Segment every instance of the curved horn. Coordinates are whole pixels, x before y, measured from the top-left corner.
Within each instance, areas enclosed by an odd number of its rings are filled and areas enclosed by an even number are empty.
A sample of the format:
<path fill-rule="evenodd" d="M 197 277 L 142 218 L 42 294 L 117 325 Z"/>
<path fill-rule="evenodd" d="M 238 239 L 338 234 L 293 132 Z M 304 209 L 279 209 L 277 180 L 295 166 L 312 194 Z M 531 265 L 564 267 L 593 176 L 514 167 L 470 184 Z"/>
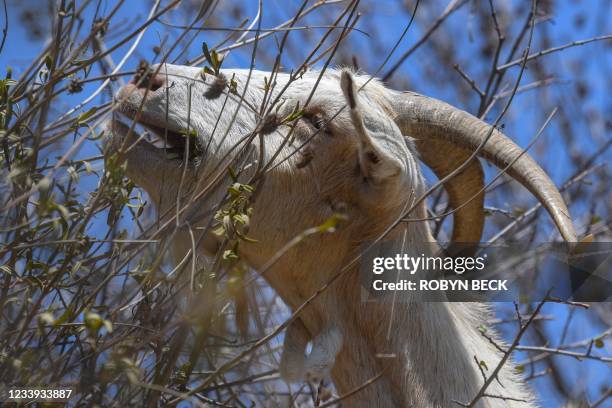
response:
<path fill-rule="evenodd" d="M 424 162 L 440 177 L 446 176 L 468 158 L 491 132 L 491 126 L 468 113 L 438 100 L 410 92 L 395 95 L 389 102 L 396 115 L 395 120 L 402 133 L 417 138 L 417 146 Z M 567 208 L 559 191 L 541 167 L 526 153 L 521 156 L 522 149 L 501 132 L 494 130 L 478 154 L 502 169 L 514 161 L 507 173 L 530 191 L 548 211 L 564 239 L 569 242 L 576 242 L 576 234 Z M 454 212 L 453 242 L 479 242 L 484 222 L 483 193 L 477 194 L 484 186 L 481 164 L 474 160 L 462 172 L 445 183 L 445 187 L 449 194 L 449 203 L 454 209 L 471 199 L 472 201 Z"/>

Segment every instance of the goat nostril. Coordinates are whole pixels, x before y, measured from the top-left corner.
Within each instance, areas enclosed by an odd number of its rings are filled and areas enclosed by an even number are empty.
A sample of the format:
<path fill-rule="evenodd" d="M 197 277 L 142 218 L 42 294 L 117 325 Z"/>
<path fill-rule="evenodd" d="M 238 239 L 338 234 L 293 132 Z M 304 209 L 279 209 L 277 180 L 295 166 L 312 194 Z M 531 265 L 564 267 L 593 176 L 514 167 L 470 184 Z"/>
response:
<path fill-rule="evenodd" d="M 160 75 L 158 74 L 149 79 L 149 88 L 154 92 L 156 91 L 164 85 L 164 78 Z"/>
<path fill-rule="evenodd" d="M 144 75 L 135 75 L 130 82 L 136 85 L 138 89 L 148 89 L 154 92 L 161 88 L 164 85 L 165 81 L 162 75 L 159 74 L 155 75 L 151 73 L 148 73 Z"/>

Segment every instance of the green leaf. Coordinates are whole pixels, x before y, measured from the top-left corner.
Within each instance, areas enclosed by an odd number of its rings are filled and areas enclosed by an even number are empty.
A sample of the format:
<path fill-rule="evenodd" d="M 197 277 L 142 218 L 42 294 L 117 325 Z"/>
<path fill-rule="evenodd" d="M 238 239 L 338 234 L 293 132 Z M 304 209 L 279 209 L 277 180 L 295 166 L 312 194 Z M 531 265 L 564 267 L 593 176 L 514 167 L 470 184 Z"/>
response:
<path fill-rule="evenodd" d="M 89 57 L 91 58 L 87 58 L 77 59 L 72 62 L 71 63 L 72 66 L 86 66 L 90 64 L 93 61 L 94 57 Z"/>
<path fill-rule="evenodd" d="M 220 62 L 219 57 L 216 51 L 214 49 L 211 54 L 212 60 L 213 69 L 217 72 L 219 67 L 220 67 Z"/>
<path fill-rule="evenodd" d="M 604 343 L 603 338 L 598 338 L 594 340 L 594 345 L 596 348 L 600 348 L 600 349 L 604 347 Z"/>
<path fill-rule="evenodd" d="M 231 249 L 227 249 L 229 250 L 225 250 L 223 254 L 223 260 L 235 260 L 239 259 L 239 257 L 237 253 L 233 250 Z"/>
<path fill-rule="evenodd" d="M 252 193 L 255 189 L 253 187 L 247 184 L 243 184 L 238 182 L 234 182 L 228 189 L 229 194 L 235 197 L 239 196 L 244 192 Z"/>
<path fill-rule="evenodd" d="M 46 67 L 49 71 L 52 69 L 53 65 L 53 59 L 50 54 L 47 54 L 44 59 L 44 62 Z"/>
<path fill-rule="evenodd" d="M 108 333 L 112 333 L 113 329 L 112 322 L 111 322 L 108 320 L 103 320 L 103 325 L 106 329 Z"/>
<path fill-rule="evenodd" d="M 194 129 L 190 129 L 192 130 L 182 130 L 178 133 L 185 137 L 191 137 L 193 138 L 197 137 L 197 131 Z"/>
<path fill-rule="evenodd" d="M 55 319 L 52 313 L 50 312 L 45 312 L 38 315 L 38 320 L 40 324 L 47 325 L 53 325 L 55 321 Z"/>
<path fill-rule="evenodd" d="M 192 370 L 192 365 L 188 362 L 187 362 L 180 367 L 176 373 L 175 378 L 176 383 L 182 385 L 186 385 L 189 379 L 188 375 Z"/>
<path fill-rule="evenodd" d="M 215 50 L 209 50 L 208 46 L 205 41 L 202 44 L 202 50 L 205 57 L 208 63 L 212 68 L 211 72 L 210 72 L 204 68 L 204 73 L 210 73 L 214 75 L 218 75 L 222 64 L 223 60 Z"/>
<path fill-rule="evenodd" d="M 334 213 L 331 217 L 327 219 L 324 223 L 318 226 L 317 228 L 319 232 L 335 232 L 336 229 L 339 223 L 347 218 L 346 216 L 336 213 Z"/>
<path fill-rule="evenodd" d="M 234 93 L 232 94 L 236 94 L 238 93 L 237 89 L 237 85 L 238 85 L 236 80 L 232 78 L 230 81 L 230 87 L 229 85 L 230 92 Z"/>
<path fill-rule="evenodd" d="M 101 316 L 98 314 L 94 312 L 87 312 L 85 315 L 85 326 L 89 329 L 94 332 L 96 332 L 103 326 L 104 322 Z"/>
<path fill-rule="evenodd" d="M 299 102 L 298 102 L 291 113 L 284 118 L 281 122 L 283 124 L 290 122 L 292 122 L 302 117 L 304 113 L 304 109 L 300 109 L 300 107 Z"/>
<path fill-rule="evenodd" d="M 207 61 L 211 66 L 213 65 L 212 61 L 212 57 L 209 50 L 208 46 L 206 42 L 203 42 L 202 45 L 202 50 L 205 57 Z"/>
<path fill-rule="evenodd" d="M 92 107 L 92 108 L 85 112 L 81 114 L 76 118 L 75 122 L 78 126 L 82 124 L 88 119 L 96 113 L 98 109 L 97 107 Z"/>
<path fill-rule="evenodd" d="M 235 221 L 243 225 L 249 225 L 249 216 L 246 214 L 235 214 L 233 217 L 234 221 Z"/>
<path fill-rule="evenodd" d="M 54 321 L 53 325 L 57 327 L 58 326 L 68 321 L 68 320 L 73 318 L 73 312 L 72 308 L 68 308 L 59 318 Z"/>
<path fill-rule="evenodd" d="M 488 371 L 488 367 L 485 361 L 483 360 L 482 359 L 479 363 L 480 366 L 484 368 L 484 369 Z"/>
<path fill-rule="evenodd" d="M 213 234 L 219 236 L 224 236 L 225 234 L 225 228 L 221 225 L 220 225 L 212 230 Z"/>
<path fill-rule="evenodd" d="M 238 232 L 236 232 L 236 233 L 240 239 L 246 242 L 251 243 L 258 243 L 259 241 L 253 238 L 251 238 L 245 235 Z"/>
<path fill-rule="evenodd" d="M 602 219 L 599 215 L 595 214 L 594 214 L 591 216 L 590 223 L 592 225 L 596 224 L 602 220 Z"/>
<path fill-rule="evenodd" d="M 235 172 L 231 166 L 228 166 L 228 172 L 230 176 L 233 181 L 237 181 L 237 176 Z"/>
<path fill-rule="evenodd" d="M 233 196 L 237 196 L 240 195 L 240 190 L 236 185 L 240 183 L 234 183 L 234 185 L 233 185 L 228 188 L 228 192 Z"/>
<path fill-rule="evenodd" d="M 8 93 L 8 88 L 13 85 L 17 84 L 17 81 L 7 78 L 6 79 L 0 80 L 0 96 L 5 97 Z"/>

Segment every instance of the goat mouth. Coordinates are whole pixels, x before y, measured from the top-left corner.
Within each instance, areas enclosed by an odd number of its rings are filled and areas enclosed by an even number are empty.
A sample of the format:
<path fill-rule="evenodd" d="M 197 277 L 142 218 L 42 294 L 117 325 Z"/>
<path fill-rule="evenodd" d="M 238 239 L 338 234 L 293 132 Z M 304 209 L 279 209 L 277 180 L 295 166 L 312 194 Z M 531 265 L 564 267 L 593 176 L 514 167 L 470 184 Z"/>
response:
<path fill-rule="evenodd" d="M 124 115 L 130 120 L 123 125 L 129 127 L 134 124 L 136 132 L 140 126 L 143 130 L 139 138 L 139 143 L 143 142 L 155 148 L 164 152 L 167 159 L 181 161 L 185 160 L 192 161 L 201 154 L 200 145 L 194 132 L 189 132 L 170 127 L 169 125 L 161 125 L 155 124 L 140 115 L 133 117 L 129 117 L 132 115 Z"/>

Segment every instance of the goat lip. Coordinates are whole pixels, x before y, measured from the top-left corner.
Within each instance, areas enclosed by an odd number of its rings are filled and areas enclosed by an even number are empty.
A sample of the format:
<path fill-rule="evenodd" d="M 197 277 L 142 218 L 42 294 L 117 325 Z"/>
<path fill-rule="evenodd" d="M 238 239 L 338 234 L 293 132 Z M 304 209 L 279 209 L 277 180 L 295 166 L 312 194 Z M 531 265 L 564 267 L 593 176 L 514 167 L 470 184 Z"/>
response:
<path fill-rule="evenodd" d="M 137 131 L 133 129 L 130 131 L 133 126 L 132 120 L 126 122 L 116 117 L 112 119 L 112 128 L 115 133 L 123 137 L 127 137 L 129 141 L 130 149 L 138 149 L 142 147 L 150 151 L 155 151 L 163 154 L 165 159 L 170 160 L 181 160 L 184 158 L 186 142 L 184 137 L 173 131 L 168 131 L 164 128 L 155 127 L 151 125 L 144 124 L 141 122 L 135 122 L 144 127 L 149 131 L 153 138 L 149 138 L 137 135 Z"/>
<path fill-rule="evenodd" d="M 166 158 L 180 160 L 184 159 L 187 151 L 189 152 L 188 161 L 198 155 L 199 148 L 195 142 L 190 144 L 189 148 L 187 148 L 187 136 L 178 130 L 179 126 L 172 126 L 157 119 L 153 116 L 148 114 L 142 109 L 136 110 L 132 104 L 124 102 L 119 105 L 119 113 L 134 122 L 150 131 L 154 139 L 154 141 L 143 139 L 150 145 L 160 150 L 165 150 L 168 154 Z"/>
<path fill-rule="evenodd" d="M 200 154 L 200 148 L 195 138 L 186 135 L 182 132 L 180 132 L 166 126 L 161 126 L 151 123 L 153 121 L 145 120 L 142 117 L 137 119 L 137 123 L 144 127 L 152 133 L 155 138 L 155 142 L 148 142 L 159 149 L 163 149 L 168 154 L 167 158 L 178 160 L 184 160 L 186 155 L 188 155 L 187 160 L 190 161 Z"/>
<path fill-rule="evenodd" d="M 165 148 L 167 150 L 180 150 L 180 152 L 184 152 L 186 147 L 186 137 L 177 132 L 170 129 L 166 127 L 161 127 L 147 123 L 142 121 L 138 121 L 139 124 L 143 126 L 150 131 L 151 131 L 157 140 L 157 142 L 161 144 L 161 148 Z"/>
<path fill-rule="evenodd" d="M 118 112 L 130 120 L 135 122 L 149 129 L 158 137 L 169 135 L 173 139 L 181 137 L 179 130 L 175 129 L 179 126 L 171 126 L 167 123 L 164 123 L 148 113 L 141 107 L 138 110 L 132 103 L 126 102 L 121 102 L 118 107 Z"/>

